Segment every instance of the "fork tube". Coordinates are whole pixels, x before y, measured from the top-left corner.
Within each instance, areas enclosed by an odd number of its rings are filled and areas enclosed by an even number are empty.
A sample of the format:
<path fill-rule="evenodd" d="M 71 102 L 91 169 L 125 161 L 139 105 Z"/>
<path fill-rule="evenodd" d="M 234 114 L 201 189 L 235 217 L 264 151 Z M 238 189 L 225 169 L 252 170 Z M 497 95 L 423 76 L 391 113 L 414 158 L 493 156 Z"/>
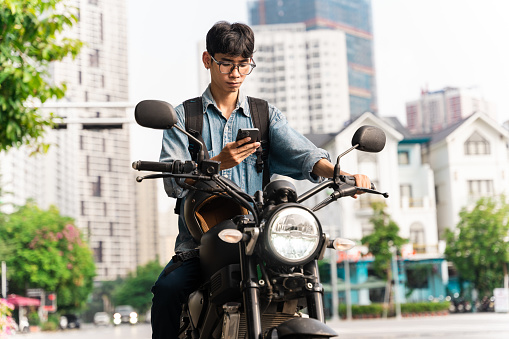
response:
<path fill-rule="evenodd" d="M 318 320 L 324 323 L 325 321 L 323 299 L 323 289 L 322 285 L 319 280 L 319 275 L 317 259 L 304 266 L 304 271 L 306 275 L 310 275 L 315 277 L 312 283 L 311 291 L 309 291 L 306 297 L 309 316 Z"/>
<path fill-rule="evenodd" d="M 243 296 L 245 315 L 246 313 L 247 337 L 249 339 L 260 339 L 262 334 L 261 316 L 260 309 L 260 295 L 259 286 L 257 280 L 258 277 L 256 269 L 256 262 L 254 256 L 246 256 L 246 248 L 245 242 L 241 241 L 239 244 L 240 246 L 241 260 L 241 270 L 242 278 L 241 287 Z"/>

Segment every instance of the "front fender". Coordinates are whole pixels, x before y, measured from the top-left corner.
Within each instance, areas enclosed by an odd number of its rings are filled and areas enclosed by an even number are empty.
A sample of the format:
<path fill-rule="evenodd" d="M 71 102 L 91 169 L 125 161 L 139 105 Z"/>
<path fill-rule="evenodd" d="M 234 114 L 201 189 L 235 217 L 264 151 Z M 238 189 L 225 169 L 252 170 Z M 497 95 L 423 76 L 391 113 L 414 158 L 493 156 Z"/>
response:
<path fill-rule="evenodd" d="M 327 338 L 336 337 L 337 333 L 327 325 L 313 318 L 294 318 L 284 322 L 277 326 L 268 330 L 263 337 L 266 339 L 280 339 L 284 338 L 288 339 L 293 338 L 305 338 L 309 336 L 311 338 Z"/>

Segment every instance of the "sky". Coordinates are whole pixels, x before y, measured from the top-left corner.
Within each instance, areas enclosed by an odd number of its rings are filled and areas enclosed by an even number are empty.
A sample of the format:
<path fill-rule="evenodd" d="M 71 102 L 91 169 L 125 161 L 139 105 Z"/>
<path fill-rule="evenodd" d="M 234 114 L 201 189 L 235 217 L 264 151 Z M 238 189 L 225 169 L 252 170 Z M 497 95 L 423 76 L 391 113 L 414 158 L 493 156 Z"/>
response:
<path fill-rule="evenodd" d="M 509 12 L 509 1 L 501 0 L 372 0 L 374 44 L 379 116 L 396 116 L 406 125 L 405 102 L 420 98 L 421 88 L 433 91 L 449 87 L 476 87 L 482 92 L 485 99 L 495 104 L 499 123 L 509 120 L 509 102 L 506 98 L 509 87 L 509 21 L 506 17 Z M 128 0 L 129 71 L 130 101 L 135 103 L 145 99 L 165 100 L 176 106 L 184 100 L 201 94 L 204 89 L 198 87 L 198 67 L 202 67 L 197 48 L 198 42 L 203 39 L 211 26 L 219 20 L 248 23 L 248 2 L 244 0 Z M 133 160 L 157 160 L 160 149 L 162 132 L 133 126 L 131 144 Z"/>

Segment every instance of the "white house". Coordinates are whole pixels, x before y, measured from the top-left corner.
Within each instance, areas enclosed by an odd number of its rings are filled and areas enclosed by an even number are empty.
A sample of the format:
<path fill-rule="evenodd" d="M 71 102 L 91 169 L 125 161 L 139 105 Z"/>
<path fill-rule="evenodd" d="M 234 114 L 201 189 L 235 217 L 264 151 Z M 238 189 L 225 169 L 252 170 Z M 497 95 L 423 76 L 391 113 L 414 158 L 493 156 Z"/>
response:
<path fill-rule="evenodd" d="M 437 207 L 437 220 L 439 236 L 443 238 L 443 233 L 446 228 L 453 229 L 459 221 L 459 213 L 462 208 L 471 206 L 482 196 L 494 196 L 509 192 L 509 164 L 508 151 L 509 133 L 496 122 L 483 113 L 476 113 L 431 136 L 429 147 L 427 151 L 430 165 L 434 172 Z"/>

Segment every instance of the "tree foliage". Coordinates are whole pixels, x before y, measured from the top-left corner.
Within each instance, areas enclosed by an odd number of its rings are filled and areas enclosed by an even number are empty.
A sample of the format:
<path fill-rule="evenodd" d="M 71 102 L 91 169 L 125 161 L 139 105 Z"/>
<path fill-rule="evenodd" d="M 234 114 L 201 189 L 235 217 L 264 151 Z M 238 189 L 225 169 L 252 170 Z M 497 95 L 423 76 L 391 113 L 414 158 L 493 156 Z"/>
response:
<path fill-rule="evenodd" d="M 494 288 L 503 286 L 504 267 L 509 261 L 509 244 L 508 240 L 509 230 L 509 205 L 506 201 L 506 196 L 496 198 L 480 198 L 472 210 L 463 209 L 460 213 L 460 220 L 454 232 L 449 230 L 446 234 L 447 245 L 445 252 L 447 260 L 453 263 L 461 278 L 473 283 L 481 296 L 491 296 Z"/>
<path fill-rule="evenodd" d="M 150 307 L 152 298 L 151 287 L 152 287 L 163 268 L 157 260 L 148 262 L 145 266 L 138 266 L 135 272 L 130 274 L 123 283 L 114 291 L 113 298 L 115 305 L 132 305 L 138 312 L 143 313 L 147 311 Z"/>
<path fill-rule="evenodd" d="M 43 116 L 37 108 L 31 107 L 35 104 L 42 103 L 51 98 L 63 98 L 66 88 L 65 84 L 53 84 L 49 72 L 51 62 L 60 61 L 67 56 L 75 57 L 82 46 L 81 41 L 64 37 L 63 31 L 73 26 L 78 20 L 72 9 L 65 5 L 65 0 L 3 0 L 0 9 L 0 151 L 30 143 L 35 142 L 39 151 L 48 147 L 39 141 L 46 127 L 52 125 L 54 119 L 53 115 Z"/>
<path fill-rule="evenodd" d="M 395 246 L 399 251 L 402 245 L 406 243 L 407 240 L 399 236 L 399 227 L 390 217 L 385 211 L 385 202 L 373 202 L 372 207 L 374 213 L 370 220 L 374 226 L 373 233 L 363 237 L 361 240 L 362 244 L 368 246 L 369 251 L 374 257 L 373 267 L 376 274 L 385 279 L 387 279 L 392 257 L 391 246 Z"/>
<path fill-rule="evenodd" d="M 49 210 L 42 210 L 30 202 L 14 213 L 2 216 L 0 227 L 0 241 L 7 244 L 9 251 L 3 253 L 8 269 L 9 290 L 13 293 L 25 294 L 26 288 L 40 288 L 50 292 L 55 291 L 57 295 L 57 304 L 60 309 L 79 309 L 84 305 L 92 289 L 92 279 L 95 274 L 95 267 L 91 251 L 71 218 L 61 216 L 56 208 L 51 206 Z"/>

